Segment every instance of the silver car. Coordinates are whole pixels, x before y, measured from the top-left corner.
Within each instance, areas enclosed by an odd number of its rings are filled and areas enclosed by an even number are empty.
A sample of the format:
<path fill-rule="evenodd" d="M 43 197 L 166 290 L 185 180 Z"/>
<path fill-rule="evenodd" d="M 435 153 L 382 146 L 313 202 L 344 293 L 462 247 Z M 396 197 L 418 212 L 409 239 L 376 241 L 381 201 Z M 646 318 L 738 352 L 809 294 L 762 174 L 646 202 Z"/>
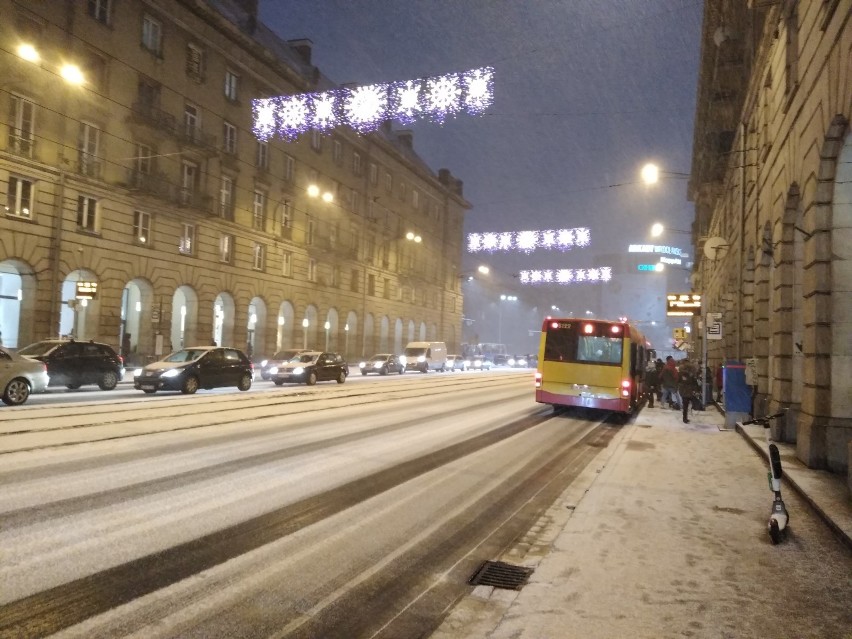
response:
<path fill-rule="evenodd" d="M 46 366 L 43 362 L 29 359 L 16 354 L 0 346 L 0 390 L 3 394 L 0 398 L 6 405 L 19 405 L 24 403 L 32 392 L 45 392 L 49 380 Z"/>

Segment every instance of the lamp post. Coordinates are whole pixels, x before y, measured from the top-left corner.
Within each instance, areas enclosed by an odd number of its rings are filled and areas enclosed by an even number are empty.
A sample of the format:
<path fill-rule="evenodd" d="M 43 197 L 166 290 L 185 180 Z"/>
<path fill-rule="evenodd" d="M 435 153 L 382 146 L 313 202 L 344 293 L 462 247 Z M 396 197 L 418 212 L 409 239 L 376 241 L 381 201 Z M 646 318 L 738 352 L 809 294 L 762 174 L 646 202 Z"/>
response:
<path fill-rule="evenodd" d="M 661 179 L 687 179 L 691 176 L 686 173 L 674 172 L 661 170 L 655 163 L 647 163 L 640 169 L 640 175 L 642 182 L 649 186 L 655 184 Z"/>
<path fill-rule="evenodd" d="M 347 322 L 344 327 L 345 337 L 345 346 L 344 351 L 345 357 L 349 358 L 348 357 L 348 353 L 349 333 L 349 325 Z"/>
<path fill-rule="evenodd" d="M 303 348 L 307 351 L 307 336 L 309 324 L 310 324 L 308 318 L 304 318 L 302 321 L 303 333 Z"/>
<path fill-rule="evenodd" d="M 329 345 L 329 334 L 330 326 L 331 326 L 329 321 L 324 322 L 325 336 L 325 350 L 328 351 Z"/>
<path fill-rule="evenodd" d="M 500 294 L 500 302 L 498 305 L 498 343 L 502 345 L 502 310 L 503 306 L 502 302 L 510 301 L 511 302 L 517 301 L 517 296 L 512 295 Z"/>

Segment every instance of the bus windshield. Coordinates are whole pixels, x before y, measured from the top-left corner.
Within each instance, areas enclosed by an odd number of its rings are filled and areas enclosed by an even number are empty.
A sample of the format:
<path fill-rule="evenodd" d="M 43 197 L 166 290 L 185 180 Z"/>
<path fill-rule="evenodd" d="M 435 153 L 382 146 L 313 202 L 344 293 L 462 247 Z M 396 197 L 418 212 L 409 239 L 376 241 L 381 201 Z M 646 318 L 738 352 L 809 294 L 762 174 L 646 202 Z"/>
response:
<path fill-rule="evenodd" d="M 580 322 L 560 322 L 557 327 L 548 326 L 544 352 L 545 361 L 571 362 L 590 363 L 620 366 L 622 362 L 623 346 L 622 334 L 614 335 L 610 330 L 611 324 L 583 323 L 583 325 L 592 327 L 579 332 Z"/>

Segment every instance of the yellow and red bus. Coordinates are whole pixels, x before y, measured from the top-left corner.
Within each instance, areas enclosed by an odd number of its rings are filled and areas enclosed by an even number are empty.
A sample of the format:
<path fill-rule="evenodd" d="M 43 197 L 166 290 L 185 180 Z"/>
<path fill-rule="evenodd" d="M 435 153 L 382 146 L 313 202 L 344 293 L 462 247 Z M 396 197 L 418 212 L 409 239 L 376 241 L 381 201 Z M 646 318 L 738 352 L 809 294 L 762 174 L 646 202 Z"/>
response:
<path fill-rule="evenodd" d="M 574 406 L 606 410 L 628 415 L 637 409 L 643 396 L 644 369 L 651 350 L 643 335 L 632 325 L 625 321 L 590 320 L 575 318 L 546 318 L 542 326 L 535 383 L 537 402 L 559 406 Z"/>

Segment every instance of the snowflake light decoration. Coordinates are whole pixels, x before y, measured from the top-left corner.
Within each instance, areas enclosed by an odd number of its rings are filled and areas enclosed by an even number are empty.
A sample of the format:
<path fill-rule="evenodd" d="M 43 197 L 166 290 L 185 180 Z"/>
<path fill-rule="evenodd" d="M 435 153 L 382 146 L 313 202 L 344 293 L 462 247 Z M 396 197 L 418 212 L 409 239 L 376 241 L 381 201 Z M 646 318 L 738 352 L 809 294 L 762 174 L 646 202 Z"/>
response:
<path fill-rule="evenodd" d="M 585 269 L 545 269 L 525 270 L 519 271 L 518 278 L 521 284 L 532 285 L 555 284 L 563 285 L 580 284 L 597 284 L 610 281 L 612 277 L 612 268 L 607 266 Z"/>
<path fill-rule="evenodd" d="M 347 120 L 350 126 L 361 133 L 368 133 L 379 127 L 383 121 L 387 119 L 388 98 L 386 85 L 369 85 L 347 90 L 343 101 Z"/>
<path fill-rule="evenodd" d="M 491 232 L 481 234 L 469 234 L 468 247 L 469 252 L 486 251 L 517 251 L 529 253 L 537 249 L 549 250 L 556 249 L 564 251 L 572 249 L 574 246 L 585 247 L 591 243 L 591 234 L 589 228 L 581 227 L 572 229 L 566 229 L 530 230 L 514 232 Z M 487 235 L 492 236 L 497 240 L 486 242 L 472 239 L 474 235 L 483 238 Z"/>
<path fill-rule="evenodd" d="M 468 252 L 472 253 L 477 252 L 482 249 L 482 236 L 478 233 L 469 233 L 468 236 Z"/>
<path fill-rule="evenodd" d="M 428 118 L 440 123 L 462 111 L 472 115 L 480 115 L 493 104 L 494 69 L 489 66 L 464 72 L 398 82 L 332 90 L 322 93 L 304 94 L 252 100 L 254 120 L 253 131 L 258 139 L 267 140 L 274 133 L 290 141 L 309 130 L 327 131 L 339 126 L 348 126 L 361 133 L 373 131 L 385 120 L 394 119 L 407 125 L 419 118 Z"/>
<path fill-rule="evenodd" d="M 253 132 L 258 139 L 262 141 L 266 141 L 274 135 L 276 130 L 275 115 L 275 104 L 274 99 L 264 99 L 254 100 L 252 105 L 253 109 L 254 121 Z"/>

